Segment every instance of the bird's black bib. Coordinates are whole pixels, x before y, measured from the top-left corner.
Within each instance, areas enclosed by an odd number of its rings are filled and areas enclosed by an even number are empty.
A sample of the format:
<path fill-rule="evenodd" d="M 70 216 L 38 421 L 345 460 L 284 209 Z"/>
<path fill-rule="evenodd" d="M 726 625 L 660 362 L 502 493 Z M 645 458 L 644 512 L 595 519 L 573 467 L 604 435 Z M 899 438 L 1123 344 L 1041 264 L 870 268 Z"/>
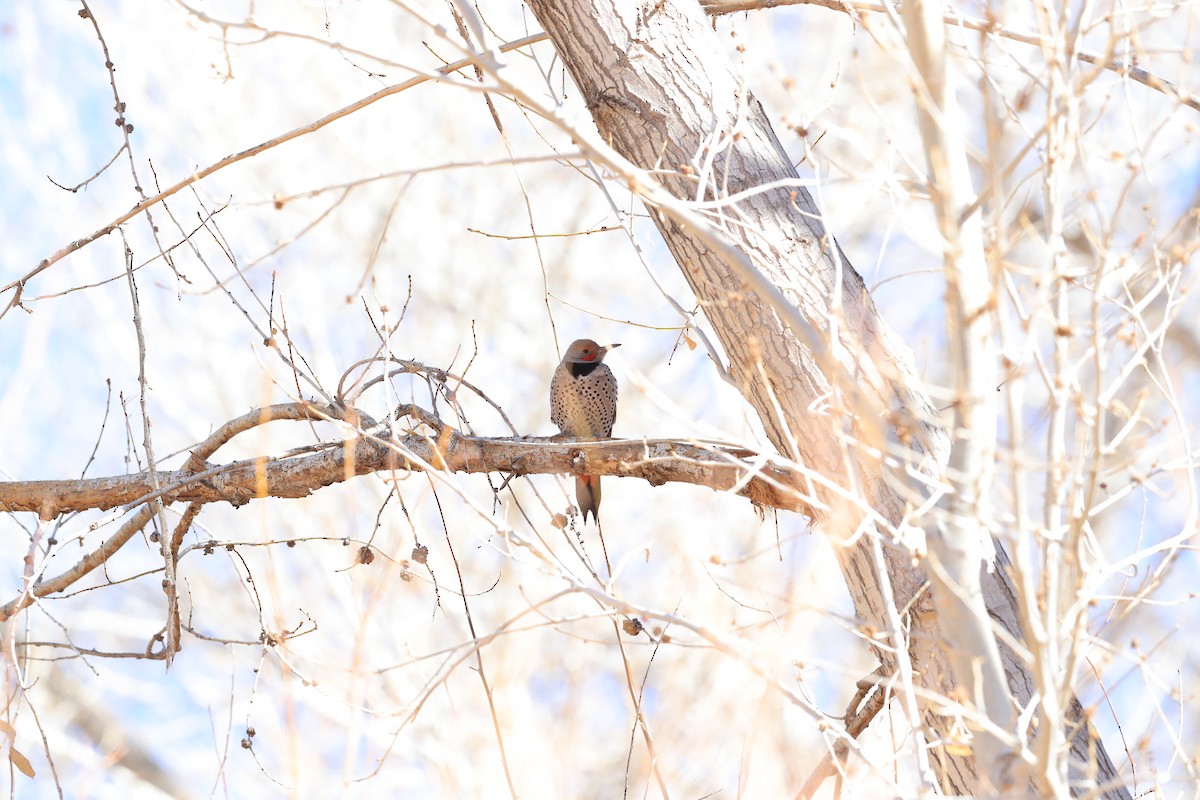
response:
<path fill-rule="evenodd" d="M 570 370 L 573 377 L 577 378 L 584 377 L 591 374 L 601 363 L 600 361 L 589 363 L 570 363 Z"/>

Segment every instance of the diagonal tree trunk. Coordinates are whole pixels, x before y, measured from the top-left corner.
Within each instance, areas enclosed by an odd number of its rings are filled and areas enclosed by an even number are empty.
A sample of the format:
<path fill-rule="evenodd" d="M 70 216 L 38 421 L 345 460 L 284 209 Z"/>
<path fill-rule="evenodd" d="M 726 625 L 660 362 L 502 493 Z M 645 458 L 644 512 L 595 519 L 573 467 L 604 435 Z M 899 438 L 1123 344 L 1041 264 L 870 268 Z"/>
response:
<path fill-rule="evenodd" d="M 928 399 L 921 392 L 909 349 L 883 324 L 863 283 L 825 227 L 760 106 L 735 73 L 698 5 L 684 0 L 633 4 L 608 0 L 529 0 L 529 5 L 566 64 L 604 140 L 641 169 L 658 169 L 661 183 L 676 199 L 701 201 L 697 207 L 751 263 L 732 259 L 675 215 L 651 207 L 651 215 L 730 357 L 730 370 L 779 451 L 807 467 L 813 478 L 799 488 L 814 499 L 818 522 L 834 544 L 860 620 L 877 638 L 876 654 L 898 685 L 921 689 L 900 694 L 902 709 L 916 729 L 930 731 L 939 741 L 957 740 L 944 703 L 930 702 L 930 696 L 959 697 L 940 622 L 951 626 L 961 610 L 926 591 L 930 575 L 915 562 L 912 544 L 890 541 L 906 531 L 905 516 L 930 496 L 919 476 L 941 475 L 951 446 Z M 980 775 L 967 748 L 928 748 L 918 747 L 923 781 L 952 794 L 990 793 L 1003 786 L 1020 787 L 1025 774 L 1010 772 L 1011 758 Z M 1099 741 L 1081 724 L 1072 739 L 1073 777 L 1090 776 L 1091 786 L 1110 786 L 1109 797 L 1128 797 Z M 991 617 L 1019 640 L 1018 604 L 1001 554 L 996 572 L 983 574 L 981 592 Z M 1006 649 L 1000 654 L 1013 706 L 992 717 L 1000 720 L 1029 702 L 1033 683 L 1025 665 Z M 957 680 L 971 687 L 971 676 Z"/>

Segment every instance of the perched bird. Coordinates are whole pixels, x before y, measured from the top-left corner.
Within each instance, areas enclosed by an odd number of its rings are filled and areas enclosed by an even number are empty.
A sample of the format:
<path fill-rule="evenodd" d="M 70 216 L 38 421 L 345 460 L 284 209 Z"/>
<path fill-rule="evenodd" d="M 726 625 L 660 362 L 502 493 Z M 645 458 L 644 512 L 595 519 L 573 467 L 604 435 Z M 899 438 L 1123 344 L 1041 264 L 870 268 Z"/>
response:
<path fill-rule="evenodd" d="M 616 416 L 617 382 L 608 366 L 602 363 L 604 356 L 619 344 L 602 347 L 590 339 L 578 339 L 571 344 L 553 375 L 550 390 L 551 420 L 565 435 L 580 439 L 610 437 Z M 576 498 L 585 523 L 589 512 L 598 523 L 598 512 L 601 496 L 599 476 L 576 476 Z"/>

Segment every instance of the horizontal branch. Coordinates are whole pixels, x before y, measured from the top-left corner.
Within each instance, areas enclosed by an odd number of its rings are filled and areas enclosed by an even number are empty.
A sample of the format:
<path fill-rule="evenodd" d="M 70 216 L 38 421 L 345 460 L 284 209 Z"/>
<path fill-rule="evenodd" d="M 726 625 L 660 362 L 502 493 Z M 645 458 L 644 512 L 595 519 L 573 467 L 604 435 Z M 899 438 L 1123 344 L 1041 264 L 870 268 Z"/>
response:
<path fill-rule="evenodd" d="M 260 457 L 203 470 L 158 471 L 161 490 L 154 493 L 146 473 L 90 479 L 0 482 L 0 511 L 36 512 L 46 519 L 64 512 L 135 506 L 160 497 L 166 502 L 229 503 L 237 507 L 259 497 L 299 498 L 354 476 L 385 471 L 423 471 L 428 464 L 447 472 L 463 473 L 546 474 L 591 474 L 641 478 L 656 486 L 672 482 L 690 483 L 721 491 L 735 491 L 757 505 L 808 514 L 810 510 L 793 470 L 747 450 L 728 445 L 692 443 L 669 440 L 609 440 L 584 442 L 541 439 L 494 439 L 462 435 L 450 426 L 442 426 L 437 436 L 412 434 L 392 440 L 370 437 L 323 445 L 317 452 L 276 458 Z"/>
<path fill-rule="evenodd" d="M 758 508 L 769 507 L 812 514 L 795 470 L 747 450 L 726 444 L 648 440 L 569 441 L 558 438 L 488 438 L 464 436 L 435 415 L 415 405 L 401 405 L 392 412 L 391 422 L 380 425 L 357 409 L 340 403 L 323 407 L 305 402 L 262 406 L 224 424 L 193 448 L 183 470 L 157 472 L 160 489 L 154 491 L 148 473 L 79 480 L 0 482 L 0 512 L 35 512 L 46 521 L 66 512 L 125 507 L 138 510 L 112 536 L 61 574 L 40 580 L 0 607 L 0 623 L 42 598 L 65 590 L 108 560 L 153 517 L 152 500 L 189 503 L 189 514 L 208 503 L 227 502 L 237 507 L 259 497 L 298 498 L 355 476 L 379 472 L 435 470 L 458 473 L 500 473 L 514 475 L 569 473 L 639 477 L 656 486 L 671 482 L 690 483 L 745 496 Z M 277 458 L 261 457 L 213 467 L 205 460 L 239 434 L 274 421 L 310 422 L 319 420 L 349 424 L 362 434 L 343 441 L 319 444 Z M 426 435 L 409 430 L 407 435 L 388 438 L 389 426 L 410 417 Z M 446 373 L 410 363 L 406 371 L 429 371 L 445 379 Z M 370 433 L 357 427 L 367 421 Z"/>

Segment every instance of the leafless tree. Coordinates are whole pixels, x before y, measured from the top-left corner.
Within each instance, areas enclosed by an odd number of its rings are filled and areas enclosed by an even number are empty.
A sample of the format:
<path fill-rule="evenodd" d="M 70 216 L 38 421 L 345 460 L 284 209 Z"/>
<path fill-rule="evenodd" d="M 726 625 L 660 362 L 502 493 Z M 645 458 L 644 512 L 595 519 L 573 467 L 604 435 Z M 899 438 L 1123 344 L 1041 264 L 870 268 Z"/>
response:
<path fill-rule="evenodd" d="M 672 0 L 641 4 L 534 1 L 523 7 L 389 3 L 299 11 L 285 3 L 221 12 L 179 3 L 138 13 L 84 1 L 71 29 L 58 9 L 12 15 L 25 43 L 61 36 L 90 68 L 77 96 L 39 73 L 20 84 L 45 110 L 8 120 L 42 178 L 0 298 L 16 364 L 2 400 L 10 426 L 0 463 L 12 592 L 2 602 L 13 792 L 75 794 L 77 775 L 107 759 L 113 786 L 155 786 L 168 794 L 387 791 L 513 796 L 959 794 L 1126 797 L 1196 786 L 1193 733 L 1182 721 L 1196 660 L 1178 635 L 1194 607 L 1186 574 L 1198 516 L 1188 391 L 1196 349 L 1184 305 L 1197 238 L 1196 100 L 1186 80 L 1196 12 L 1182 3 L 1136 11 L 1115 6 L 992 5 L 980 20 L 953 6 Z M 622 339 L 617 440 L 564 442 L 546 421 L 549 373 L 575 332 Z M 34 121 L 106 93 L 118 123 L 79 149 L 42 144 Z M 603 531 L 576 517 L 560 474 L 608 474 Z"/>

